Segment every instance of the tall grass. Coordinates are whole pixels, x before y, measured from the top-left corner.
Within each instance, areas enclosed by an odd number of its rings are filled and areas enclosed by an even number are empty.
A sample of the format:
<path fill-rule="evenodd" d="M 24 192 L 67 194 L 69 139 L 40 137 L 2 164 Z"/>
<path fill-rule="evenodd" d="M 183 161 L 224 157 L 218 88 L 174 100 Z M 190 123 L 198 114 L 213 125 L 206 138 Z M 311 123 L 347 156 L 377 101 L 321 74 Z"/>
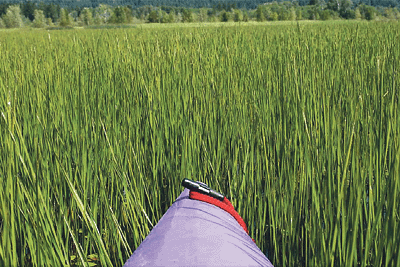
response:
<path fill-rule="evenodd" d="M 0 32 L 0 247 L 0 266 L 122 265 L 154 226 L 181 191 L 180 181 L 184 177 L 203 181 L 227 195 L 247 223 L 252 237 L 276 266 L 400 266 L 399 204 L 400 128 L 399 88 L 400 32 L 399 23 L 355 23 L 348 22 L 237 27 L 163 28 L 62 31 Z"/>

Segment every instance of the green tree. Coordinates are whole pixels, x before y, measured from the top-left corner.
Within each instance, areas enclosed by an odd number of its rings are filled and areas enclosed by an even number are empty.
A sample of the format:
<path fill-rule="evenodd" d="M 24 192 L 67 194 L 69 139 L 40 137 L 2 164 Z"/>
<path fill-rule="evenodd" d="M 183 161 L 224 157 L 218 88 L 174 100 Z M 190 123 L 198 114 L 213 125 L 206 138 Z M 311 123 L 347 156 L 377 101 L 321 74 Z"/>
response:
<path fill-rule="evenodd" d="M 249 20 L 249 14 L 247 10 L 243 11 L 243 20 L 244 22 L 248 22 Z"/>
<path fill-rule="evenodd" d="M 155 23 L 159 22 L 159 18 L 158 13 L 156 10 L 152 10 L 149 14 L 147 20 L 149 20 L 147 21 L 151 23 Z"/>
<path fill-rule="evenodd" d="M 297 20 L 301 20 L 302 18 L 302 10 L 299 8 L 297 8 L 296 11 L 296 18 Z"/>
<path fill-rule="evenodd" d="M 361 17 L 361 19 L 372 20 L 375 18 L 375 9 L 374 7 L 363 4 L 362 4 L 358 6 L 356 10 L 358 9 Z"/>
<path fill-rule="evenodd" d="M 62 8 L 61 11 L 59 25 L 63 27 L 70 26 L 71 26 L 72 22 L 72 18 L 71 17 L 66 9 Z"/>
<path fill-rule="evenodd" d="M 325 10 L 323 10 L 320 14 L 320 19 L 323 20 L 330 20 L 332 17 L 331 13 L 332 11 L 327 9 Z"/>
<path fill-rule="evenodd" d="M 99 6 L 94 9 L 94 23 L 98 25 L 108 23 L 113 13 L 113 12 L 110 6 L 109 5 L 101 4 Z"/>
<path fill-rule="evenodd" d="M 352 0 L 329 0 L 327 3 L 327 9 L 337 12 L 338 12 L 341 17 L 345 18 L 349 18 L 353 17 L 353 13 L 351 12 L 351 8 L 353 4 L 351 1 Z"/>
<path fill-rule="evenodd" d="M 206 22 L 207 20 L 207 9 L 205 8 L 200 8 L 198 17 L 198 21 L 201 22 Z"/>
<path fill-rule="evenodd" d="M 189 9 L 184 8 L 182 12 L 182 22 L 193 22 L 193 20 L 192 11 Z"/>
<path fill-rule="evenodd" d="M 353 5 L 353 3 L 349 0 L 341 0 L 340 3 L 339 13 L 341 17 L 348 19 L 353 19 L 355 15 L 351 8 Z"/>
<path fill-rule="evenodd" d="M 127 21 L 127 19 L 125 7 L 120 6 L 116 6 L 113 10 L 113 14 L 112 14 L 109 22 L 119 24 L 128 22 Z"/>
<path fill-rule="evenodd" d="M 167 21 L 168 23 L 172 23 L 175 22 L 175 16 L 174 12 L 171 11 L 168 15 Z"/>
<path fill-rule="evenodd" d="M 289 11 L 289 20 L 294 21 L 292 20 L 296 20 L 297 17 L 296 18 L 296 14 L 297 16 L 295 8 L 293 7 L 291 7 Z"/>
<path fill-rule="evenodd" d="M 41 1 L 38 5 L 38 9 L 43 10 L 44 14 L 46 18 L 51 18 L 53 23 L 54 22 L 59 21 L 61 17 L 61 8 L 59 5 L 49 4 L 45 4 L 42 2 Z"/>
<path fill-rule="evenodd" d="M 279 17 L 278 13 L 276 12 L 271 12 L 270 17 L 269 15 L 269 20 L 272 21 L 278 21 Z"/>
<path fill-rule="evenodd" d="M 226 11 L 222 11 L 220 14 L 220 21 L 223 22 L 228 22 L 230 19 L 230 13 Z"/>
<path fill-rule="evenodd" d="M 93 15 L 91 9 L 90 9 L 86 7 L 81 11 L 79 18 L 79 19 L 82 23 L 84 25 L 88 26 L 93 24 Z"/>
<path fill-rule="evenodd" d="M 46 24 L 49 26 L 54 26 L 53 22 L 51 18 L 46 18 Z"/>
<path fill-rule="evenodd" d="M 129 5 L 128 5 L 124 7 L 124 9 L 126 16 L 126 21 L 127 23 L 131 23 L 133 19 L 133 10 L 131 6 Z"/>
<path fill-rule="evenodd" d="M 28 1 L 26 2 L 21 4 L 21 14 L 27 18 L 31 21 L 35 20 L 34 19 L 34 12 L 36 8 L 36 7 L 35 3 L 31 2 L 32 1 Z"/>
<path fill-rule="evenodd" d="M 34 13 L 34 18 L 32 26 L 38 28 L 43 28 L 47 26 L 46 19 L 44 15 L 44 14 L 43 10 L 35 10 Z"/>
<path fill-rule="evenodd" d="M 3 16 L 3 20 L 6 27 L 9 28 L 18 28 L 23 26 L 23 24 L 20 7 L 17 5 L 11 5 L 13 6 L 9 6 L 7 10 L 5 15 Z"/>
<path fill-rule="evenodd" d="M 307 7 L 307 14 L 306 18 L 310 19 L 311 20 L 318 20 L 320 17 L 320 13 L 322 13 L 322 8 L 321 6 L 313 5 L 315 6 L 311 6 Z"/>
<path fill-rule="evenodd" d="M 343 16 L 344 18 L 349 19 L 356 19 L 357 14 L 356 14 L 355 10 L 349 9 L 348 12 L 347 10 Z"/>
<path fill-rule="evenodd" d="M 78 21 L 79 15 L 78 10 L 79 12 L 79 8 L 75 8 L 77 9 L 73 10 L 70 12 L 69 13 L 71 24 L 72 24 L 76 21 Z"/>
<path fill-rule="evenodd" d="M 340 0 L 328 0 L 327 4 L 327 8 L 334 11 L 338 12 L 340 8 Z"/>
<path fill-rule="evenodd" d="M 361 5 L 360 8 L 360 12 L 363 19 L 369 20 L 373 20 L 375 19 L 376 9 L 374 7 L 365 5 Z"/>
<path fill-rule="evenodd" d="M 278 13 L 278 19 L 281 20 L 295 20 L 295 12 L 291 2 L 283 2 L 281 3 L 273 2 L 270 4 L 270 8 L 272 12 L 274 12 Z"/>
<path fill-rule="evenodd" d="M 234 18 L 233 18 L 235 22 L 238 22 L 243 21 L 243 14 L 242 10 L 235 9 L 234 12 Z"/>
<path fill-rule="evenodd" d="M 146 20 L 149 14 L 153 9 L 153 7 L 151 6 L 141 6 L 143 7 L 136 8 L 134 11 L 134 16 L 139 19 L 144 21 L 145 20 Z"/>
<path fill-rule="evenodd" d="M 164 10 L 160 10 L 159 15 L 160 13 L 160 22 L 163 23 L 169 23 L 168 19 L 168 15 Z"/>
<path fill-rule="evenodd" d="M 361 19 L 362 17 L 360 11 L 359 7 L 358 9 L 357 7 L 355 10 L 355 19 Z"/>
<path fill-rule="evenodd" d="M 321 4 L 321 0 L 310 0 L 308 5 L 320 5 Z"/>
<path fill-rule="evenodd" d="M 11 4 L 7 4 L 3 3 L 1 4 L 0 5 L 0 17 L 2 17 L 5 13 L 6 15 L 6 12 L 8 8 L 10 5 Z"/>
<path fill-rule="evenodd" d="M 4 22 L 3 21 L 1 17 L 0 20 L 0 28 L 5 28 L 6 27 Z"/>
<path fill-rule="evenodd" d="M 265 8 L 264 5 L 259 5 L 256 10 L 256 20 L 260 22 L 261 22 L 265 20 L 264 12 Z"/>
<path fill-rule="evenodd" d="M 398 19 L 400 18 L 399 14 L 400 16 L 399 12 L 395 6 L 395 8 L 389 7 L 387 8 L 385 8 L 383 14 L 386 18 L 396 20 L 394 19 Z"/>

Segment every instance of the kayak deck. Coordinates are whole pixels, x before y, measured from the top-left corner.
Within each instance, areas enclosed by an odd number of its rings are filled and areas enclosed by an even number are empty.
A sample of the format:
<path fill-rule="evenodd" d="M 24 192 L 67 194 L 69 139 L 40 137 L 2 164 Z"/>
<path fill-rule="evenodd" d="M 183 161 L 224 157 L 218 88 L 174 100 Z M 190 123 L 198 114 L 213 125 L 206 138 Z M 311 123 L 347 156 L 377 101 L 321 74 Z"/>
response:
<path fill-rule="evenodd" d="M 230 214 L 219 208 L 211 204 L 195 200 L 189 199 L 189 190 L 186 188 L 164 215 L 150 233 L 125 264 L 126 267 L 137 266 L 228 266 L 273 266 L 270 262 L 240 225 Z"/>

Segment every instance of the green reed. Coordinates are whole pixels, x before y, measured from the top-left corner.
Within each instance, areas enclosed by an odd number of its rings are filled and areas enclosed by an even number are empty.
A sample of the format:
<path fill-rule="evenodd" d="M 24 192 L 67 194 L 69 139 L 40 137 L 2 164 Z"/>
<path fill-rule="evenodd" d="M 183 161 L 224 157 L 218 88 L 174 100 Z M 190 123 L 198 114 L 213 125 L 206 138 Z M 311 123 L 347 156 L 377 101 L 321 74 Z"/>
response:
<path fill-rule="evenodd" d="M 399 69 L 400 55 L 398 23 L 337 22 L 263 25 L 220 27 L 151 28 L 62 31 L 4 31 L 0 33 L 0 177 L 0 265 L 24 266 L 63 265 L 122 265 L 145 237 L 182 190 L 180 182 L 183 177 L 203 181 L 227 195 L 247 223 L 252 237 L 276 266 L 400 266 L 399 245 L 399 183 L 400 149 Z"/>

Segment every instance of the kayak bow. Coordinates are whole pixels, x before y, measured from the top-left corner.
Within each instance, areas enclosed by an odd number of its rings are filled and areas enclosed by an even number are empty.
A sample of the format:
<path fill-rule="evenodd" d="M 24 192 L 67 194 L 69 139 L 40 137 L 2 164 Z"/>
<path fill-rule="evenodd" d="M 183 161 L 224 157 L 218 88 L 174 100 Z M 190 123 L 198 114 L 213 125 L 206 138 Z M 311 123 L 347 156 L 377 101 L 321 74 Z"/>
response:
<path fill-rule="evenodd" d="M 124 267 L 143 266 L 220 266 L 257 266 L 274 267 L 258 247 L 235 217 L 221 208 L 209 203 L 189 198 L 190 191 L 186 188 L 167 211 L 145 239 L 125 264 Z M 188 180 L 212 191 L 210 195 L 221 196 L 230 204 L 230 202 L 220 194 L 209 188 L 204 184 L 195 182 Z M 222 203 L 226 202 L 212 197 L 201 189 L 198 190 L 191 188 L 196 193 L 201 193 Z M 191 185 L 195 187 L 198 185 Z"/>

